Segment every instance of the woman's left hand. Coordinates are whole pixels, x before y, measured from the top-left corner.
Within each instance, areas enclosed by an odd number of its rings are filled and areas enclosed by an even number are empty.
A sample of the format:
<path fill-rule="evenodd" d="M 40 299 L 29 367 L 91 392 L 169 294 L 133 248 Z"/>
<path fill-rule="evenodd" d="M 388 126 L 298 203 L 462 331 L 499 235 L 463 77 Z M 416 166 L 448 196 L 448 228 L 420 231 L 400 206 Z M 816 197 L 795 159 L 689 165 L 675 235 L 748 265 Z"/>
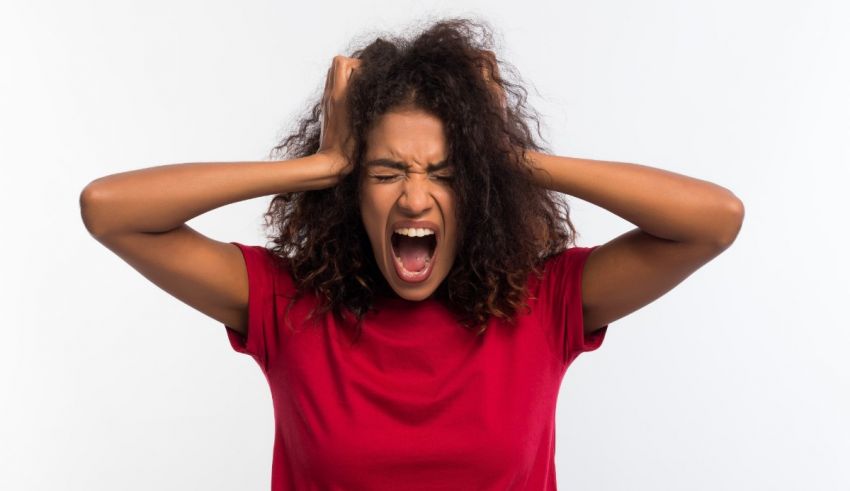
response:
<path fill-rule="evenodd" d="M 481 62 L 481 68 L 483 77 L 488 86 L 499 102 L 499 106 L 503 113 L 504 118 L 506 109 L 506 95 L 504 89 L 496 79 L 501 80 L 499 72 L 498 63 L 495 54 L 489 50 L 481 50 L 484 59 Z"/>
<path fill-rule="evenodd" d="M 504 121 L 507 121 L 507 103 L 506 94 L 504 88 L 501 84 L 501 78 L 495 54 L 489 50 L 481 50 L 482 57 L 481 64 L 481 68 L 483 79 L 498 102 L 501 112 L 501 116 Z M 506 135 L 504 135 L 505 150 L 510 149 L 515 151 L 520 149 L 512 147 Z M 527 164 L 529 155 L 528 150 L 523 148 L 522 151 L 522 158 Z"/>

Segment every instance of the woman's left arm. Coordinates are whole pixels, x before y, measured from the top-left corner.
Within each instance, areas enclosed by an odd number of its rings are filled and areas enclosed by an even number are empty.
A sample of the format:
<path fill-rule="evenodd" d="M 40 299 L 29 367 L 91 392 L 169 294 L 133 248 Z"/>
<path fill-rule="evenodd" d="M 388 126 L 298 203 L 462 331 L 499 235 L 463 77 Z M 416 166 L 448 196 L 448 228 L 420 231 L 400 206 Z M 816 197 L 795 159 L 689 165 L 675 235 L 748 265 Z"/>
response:
<path fill-rule="evenodd" d="M 742 224 L 744 209 L 742 202 L 728 189 L 713 183 L 660 169 L 637 164 L 564 157 L 529 151 L 525 155 L 531 159 L 536 183 L 546 188 L 576 197 L 601 207 L 632 223 L 645 232 L 659 238 L 680 242 L 709 243 L 725 248 L 733 242 Z"/>
<path fill-rule="evenodd" d="M 535 182 L 542 187 L 577 197 L 605 209 L 638 226 L 595 249 L 586 262 L 582 279 L 585 332 L 589 333 L 631 313 L 660 297 L 731 245 L 743 225 L 744 205 L 729 189 L 706 181 L 643 165 L 556 156 L 528 150 L 526 156 L 532 165 Z"/>

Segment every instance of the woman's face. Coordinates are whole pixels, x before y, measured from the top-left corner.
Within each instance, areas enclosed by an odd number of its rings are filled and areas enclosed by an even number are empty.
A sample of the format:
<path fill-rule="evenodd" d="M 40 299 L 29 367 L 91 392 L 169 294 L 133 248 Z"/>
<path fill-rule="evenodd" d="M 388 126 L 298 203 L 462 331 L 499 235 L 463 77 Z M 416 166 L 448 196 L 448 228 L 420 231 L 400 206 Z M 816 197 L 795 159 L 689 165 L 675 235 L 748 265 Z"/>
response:
<path fill-rule="evenodd" d="M 392 289 L 403 299 L 419 301 L 428 298 L 447 276 L 453 264 L 456 251 L 457 225 L 455 213 L 455 198 L 451 185 L 454 168 L 446 161 L 447 151 L 442 122 L 436 117 L 418 109 L 407 108 L 385 113 L 367 136 L 367 150 L 364 160 L 360 209 L 364 226 L 370 240 L 377 264 Z"/>

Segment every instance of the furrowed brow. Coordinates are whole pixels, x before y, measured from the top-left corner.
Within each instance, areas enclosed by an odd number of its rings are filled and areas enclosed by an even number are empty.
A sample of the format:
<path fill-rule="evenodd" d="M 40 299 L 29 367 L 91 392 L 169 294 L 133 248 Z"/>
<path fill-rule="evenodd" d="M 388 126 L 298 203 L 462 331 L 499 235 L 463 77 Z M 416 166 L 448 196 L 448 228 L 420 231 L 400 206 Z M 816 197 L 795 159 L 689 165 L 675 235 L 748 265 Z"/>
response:
<path fill-rule="evenodd" d="M 406 170 L 412 167 L 402 162 L 383 158 L 369 160 L 365 165 L 367 169 L 374 167 L 385 167 L 400 170 Z M 448 160 L 444 160 L 440 162 L 428 164 L 427 169 L 430 172 L 437 171 L 451 166 Z"/>

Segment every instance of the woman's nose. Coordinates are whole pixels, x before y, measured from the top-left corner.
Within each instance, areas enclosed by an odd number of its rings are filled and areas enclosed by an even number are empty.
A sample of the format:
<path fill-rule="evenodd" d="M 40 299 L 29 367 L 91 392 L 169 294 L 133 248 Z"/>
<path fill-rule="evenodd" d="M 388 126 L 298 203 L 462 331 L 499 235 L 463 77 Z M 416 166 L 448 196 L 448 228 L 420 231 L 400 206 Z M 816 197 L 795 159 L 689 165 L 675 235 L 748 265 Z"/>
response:
<path fill-rule="evenodd" d="M 427 175 L 411 174 L 405 181 L 403 185 L 402 195 L 399 200 L 400 206 L 412 214 L 420 214 L 429 209 L 433 201 L 431 188 L 433 184 Z"/>

